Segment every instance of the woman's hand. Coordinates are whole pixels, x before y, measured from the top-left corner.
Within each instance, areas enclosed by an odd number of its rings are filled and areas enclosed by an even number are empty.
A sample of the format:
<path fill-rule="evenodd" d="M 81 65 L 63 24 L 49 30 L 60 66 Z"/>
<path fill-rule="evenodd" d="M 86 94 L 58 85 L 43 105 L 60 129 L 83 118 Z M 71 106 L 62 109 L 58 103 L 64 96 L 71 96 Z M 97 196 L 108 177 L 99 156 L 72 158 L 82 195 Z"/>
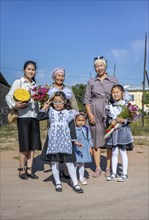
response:
<path fill-rule="evenodd" d="M 83 147 L 83 146 L 80 142 L 76 141 L 74 141 L 74 144 L 78 146 L 79 147 Z"/>
<path fill-rule="evenodd" d="M 16 101 L 15 104 L 15 108 L 17 109 L 21 109 L 25 108 L 28 104 L 28 102 L 22 102 Z"/>
<path fill-rule="evenodd" d="M 96 124 L 95 117 L 91 112 L 89 115 L 88 113 L 89 121 L 90 123 L 94 125 Z"/>

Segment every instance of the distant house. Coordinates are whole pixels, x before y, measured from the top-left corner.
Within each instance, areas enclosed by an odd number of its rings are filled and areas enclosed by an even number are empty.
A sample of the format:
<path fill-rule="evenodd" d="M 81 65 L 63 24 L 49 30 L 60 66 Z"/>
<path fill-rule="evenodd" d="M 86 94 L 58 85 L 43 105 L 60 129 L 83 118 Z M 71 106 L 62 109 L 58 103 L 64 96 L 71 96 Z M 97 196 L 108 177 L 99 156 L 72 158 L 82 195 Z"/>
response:
<path fill-rule="evenodd" d="M 0 126 L 1 126 L 7 123 L 7 116 L 9 109 L 5 101 L 5 97 L 8 92 L 10 88 L 10 86 L 8 82 L 6 80 L 1 72 L 0 73 Z"/>
<path fill-rule="evenodd" d="M 130 101 L 132 104 L 136 104 L 139 108 L 140 109 L 142 109 L 142 98 L 143 90 L 143 86 L 135 86 L 125 85 L 124 87 L 126 92 L 127 90 L 130 96 Z M 148 113 L 149 113 L 149 107 L 146 105 L 144 105 L 144 111 Z M 145 88 L 146 89 L 144 90 L 149 92 L 149 87 L 146 86 Z"/>

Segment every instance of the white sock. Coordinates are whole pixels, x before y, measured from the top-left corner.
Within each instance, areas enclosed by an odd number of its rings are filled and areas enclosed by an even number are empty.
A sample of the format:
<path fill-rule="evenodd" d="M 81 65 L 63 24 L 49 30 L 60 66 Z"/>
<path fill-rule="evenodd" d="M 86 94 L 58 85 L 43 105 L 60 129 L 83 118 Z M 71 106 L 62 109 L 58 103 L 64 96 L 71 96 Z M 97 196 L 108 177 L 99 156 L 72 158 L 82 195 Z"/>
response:
<path fill-rule="evenodd" d="M 121 159 L 122 157 L 123 170 L 123 174 L 127 174 L 128 170 L 128 157 L 126 151 L 127 150 L 124 150 L 120 149 Z"/>
<path fill-rule="evenodd" d="M 112 148 L 112 171 L 115 175 L 117 173 L 117 169 L 118 159 L 118 147 L 114 148 Z"/>
<path fill-rule="evenodd" d="M 66 163 L 67 169 L 68 167 L 68 172 L 72 181 L 73 185 L 74 186 L 78 185 L 77 177 L 76 173 L 76 169 L 74 165 L 74 163 Z"/>
<path fill-rule="evenodd" d="M 56 186 L 57 184 L 61 184 L 61 183 L 59 175 L 59 162 L 53 162 L 51 163 L 52 169 L 52 171 L 55 182 Z"/>
<path fill-rule="evenodd" d="M 85 168 L 84 167 L 84 163 L 80 163 L 78 164 L 79 166 L 78 170 L 79 172 L 79 179 L 82 180 L 84 179 L 84 174 Z"/>

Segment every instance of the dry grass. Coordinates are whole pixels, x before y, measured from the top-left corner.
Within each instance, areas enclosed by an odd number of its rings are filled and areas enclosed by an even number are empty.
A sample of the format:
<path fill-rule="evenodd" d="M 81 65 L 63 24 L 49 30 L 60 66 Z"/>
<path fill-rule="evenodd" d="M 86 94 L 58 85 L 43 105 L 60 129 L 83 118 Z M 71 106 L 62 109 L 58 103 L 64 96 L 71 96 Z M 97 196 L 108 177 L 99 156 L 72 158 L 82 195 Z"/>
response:
<path fill-rule="evenodd" d="M 18 149 L 18 135 L 16 122 L 12 124 L 8 124 L 0 128 L 0 143 L 1 143 L 0 147 L 0 151 L 10 151 L 16 149 Z M 136 123 L 132 123 L 131 127 L 133 135 L 135 145 L 142 145 L 149 146 L 149 126 L 148 119 L 149 121 L 148 117 L 145 121 L 145 126 L 146 127 L 142 128 L 140 122 Z M 45 120 L 40 122 L 40 132 L 42 144 L 43 145 L 47 135 L 47 131 L 48 125 L 47 120 Z M 37 150 L 36 154 L 38 155 L 39 153 Z M 104 151 L 104 150 L 105 149 L 101 150 Z"/>

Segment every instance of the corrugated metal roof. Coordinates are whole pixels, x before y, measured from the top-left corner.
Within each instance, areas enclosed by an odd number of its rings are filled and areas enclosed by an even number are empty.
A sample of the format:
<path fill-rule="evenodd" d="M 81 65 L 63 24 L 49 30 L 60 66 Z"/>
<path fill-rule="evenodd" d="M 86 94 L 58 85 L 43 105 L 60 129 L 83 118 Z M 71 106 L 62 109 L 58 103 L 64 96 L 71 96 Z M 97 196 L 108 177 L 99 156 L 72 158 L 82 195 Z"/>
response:
<path fill-rule="evenodd" d="M 143 89 L 143 85 L 124 85 L 124 89 L 127 91 L 142 91 Z M 149 87 L 147 86 L 145 86 L 145 90 L 148 91 L 149 91 Z"/>

